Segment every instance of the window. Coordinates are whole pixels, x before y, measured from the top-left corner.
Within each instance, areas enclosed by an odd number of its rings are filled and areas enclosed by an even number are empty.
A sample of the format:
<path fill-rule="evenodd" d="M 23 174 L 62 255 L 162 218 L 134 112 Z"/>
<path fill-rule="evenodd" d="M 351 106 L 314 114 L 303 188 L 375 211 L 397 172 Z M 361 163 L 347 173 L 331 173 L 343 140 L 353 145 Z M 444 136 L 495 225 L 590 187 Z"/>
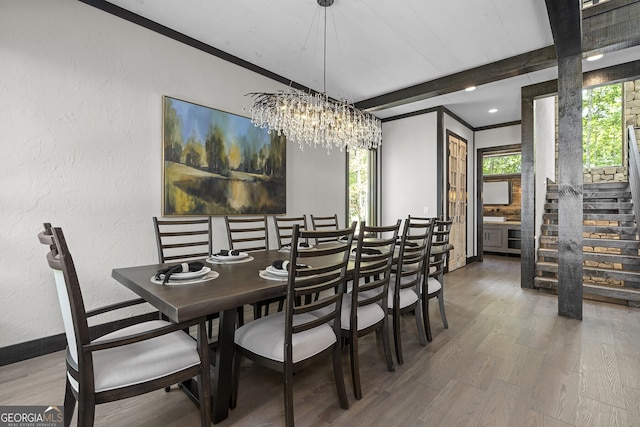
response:
<path fill-rule="evenodd" d="M 360 221 L 364 220 L 367 224 L 371 225 L 376 223 L 375 212 L 375 197 L 377 185 L 376 174 L 376 167 L 377 151 L 360 149 L 348 152 L 348 216 L 349 224 L 353 221 Z"/>
<path fill-rule="evenodd" d="M 583 108 L 582 112 L 583 130 L 583 165 L 587 168 L 622 165 L 623 147 L 622 102 L 622 83 L 583 90 Z"/>
<path fill-rule="evenodd" d="M 485 155 L 483 158 L 483 175 L 494 175 L 515 174 L 519 174 L 521 171 L 521 153 L 511 153 L 508 154 Z"/>

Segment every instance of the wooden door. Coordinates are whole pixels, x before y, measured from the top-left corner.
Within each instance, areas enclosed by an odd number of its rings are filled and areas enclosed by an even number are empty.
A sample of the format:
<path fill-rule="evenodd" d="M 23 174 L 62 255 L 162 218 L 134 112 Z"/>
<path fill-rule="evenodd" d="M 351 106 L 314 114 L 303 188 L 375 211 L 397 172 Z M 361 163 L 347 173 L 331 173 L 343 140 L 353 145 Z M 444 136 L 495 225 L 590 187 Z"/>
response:
<path fill-rule="evenodd" d="M 453 220 L 450 237 L 450 242 L 455 248 L 449 253 L 448 270 L 451 271 L 466 265 L 466 246 L 467 224 L 467 141 L 451 132 L 447 131 L 448 153 L 447 190 L 447 216 Z"/>

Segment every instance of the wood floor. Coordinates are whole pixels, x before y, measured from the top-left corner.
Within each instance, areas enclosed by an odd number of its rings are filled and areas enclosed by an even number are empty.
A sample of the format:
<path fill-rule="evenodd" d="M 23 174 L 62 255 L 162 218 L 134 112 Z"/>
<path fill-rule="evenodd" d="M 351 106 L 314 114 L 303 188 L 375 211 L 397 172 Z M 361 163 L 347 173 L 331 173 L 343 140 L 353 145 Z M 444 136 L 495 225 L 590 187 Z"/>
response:
<path fill-rule="evenodd" d="M 582 322 L 557 316 L 556 296 L 520 288 L 520 258 L 488 256 L 483 261 L 445 275 L 445 296 L 449 330 L 443 329 L 436 301 L 431 301 L 434 340 L 425 347 L 418 345 L 413 317 L 407 316 L 403 323 L 405 363 L 389 373 L 374 334 L 361 340 L 363 400 L 355 401 L 351 387 L 348 352 L 344 352 L 344 373 L 351 406 L 349 410 L 340 409 L 332 378 L 330 361 L 296 375 L 294 382 L 296 424 L 300 426 L 348 425 L 357 426 L 640 426 L 640 309 L 589 301 L 584 301 L 584 318 Z M 167 426 L 186 427 L 199 425 L 199 411 L 175 386 L 169 393 L 158 391 L 144 396 L 98 406 L 96 413 L 96 426 Z M 0 368 L 0 405 L 61 404 L 64 390 L 64 355 L 60 352 Z M 279 375 L 246 362 L 243 366 L 238 406 L 220 426 L 283 425 L 283 386 Z"/>

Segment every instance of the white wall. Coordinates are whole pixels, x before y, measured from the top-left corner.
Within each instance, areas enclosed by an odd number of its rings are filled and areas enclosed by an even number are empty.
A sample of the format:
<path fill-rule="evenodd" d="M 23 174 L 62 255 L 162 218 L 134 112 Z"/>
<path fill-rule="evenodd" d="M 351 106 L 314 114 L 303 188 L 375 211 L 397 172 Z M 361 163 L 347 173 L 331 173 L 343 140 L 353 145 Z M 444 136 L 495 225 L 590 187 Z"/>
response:
<path fill-rule="evenodd" d="M 0 171 L 0 299 L 0 347 L 61 333 L 63 329 L 51 273 L 45 262 L 46 248 L 39 244 L 36 236 L 45 221 L 63 227 L 73 254 L 88 309 L 134 296 L 110 277 L 112 268 L 156 262 L 157 257 L 151 217 L 161 215 L 161 95 L 168 95 L 244 116 L 248 92 L 281 89 L 275 82 L 76 1 L 64 0 L 3 0 L 0 10 L 0 125 L 2 131 Z M 303 153 L 292 144 L 287 151 L 287 213 L 338 213 L 342 222 L 345 210 L 345 154 L 307 148 Z M 215 217 L 214 242 L 216 248 L 227 247 L 223 221 Z"/>
<path fill-rule="evenodd" d="M 544 206 L 546 199 L 546 182 L 548 178 L 556 183 L 555 168 L 555 143 L 556 129 L 555 125 L 556 109 L 555 96 L 548 97 L 534 100 L 534 136 L 535 158 L 535 246 L 536 257 L 543 220 Z"/>
<path fill-rule="evenodd" d="M 475 148 L 478 149 L 502 146 L 504 145 L 519 144 L 521 143 L 521 125 L 514 125 L 512 126 L 508 126 L 478 131 L 475 134 Z"/>
<path fill-rule="evenodd" d="M 437 161 L 436 138 L 437 132 L 436 113 L 427 114 L 383 123 L 383 143 L 381 149 L 381 224 L 390 224 L 409 215 L 418 216 L 435 216 L 437 212 L 437 185 L 435 172 L 437 168 Z"/>

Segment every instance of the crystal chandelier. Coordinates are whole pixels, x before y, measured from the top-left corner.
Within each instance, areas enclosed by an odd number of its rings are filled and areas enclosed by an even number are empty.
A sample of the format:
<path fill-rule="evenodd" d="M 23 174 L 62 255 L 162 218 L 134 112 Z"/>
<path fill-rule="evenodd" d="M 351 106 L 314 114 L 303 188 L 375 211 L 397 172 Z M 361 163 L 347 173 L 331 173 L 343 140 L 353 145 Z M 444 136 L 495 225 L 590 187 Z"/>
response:
<path fill-rule="evenodd" d="M 249 109 L 252 123 L 256 126 L 269 129 L 269 133 L 275 132 L 279 135 L 285 135 L 288 140 L 298 144 L 302 150 L 305 144 L 314 147 L 320 146 L 327 149 L 336 148 L 341 150 L 374 149 L 381 145 L 382 135 L 381 120 L 356 108 L 345 100 L 334 100 L 327 95 L 325 86 L 323 93 L 307 93 L 292 88 L 274 93 L 248 93 L 253 99 L 253 104 Z M 326 8 L 324 18 L 324 69 L 326 87 Z M 325 8 L 332 5 L 335 0 L 317 0 L 318 4 Z"/>

